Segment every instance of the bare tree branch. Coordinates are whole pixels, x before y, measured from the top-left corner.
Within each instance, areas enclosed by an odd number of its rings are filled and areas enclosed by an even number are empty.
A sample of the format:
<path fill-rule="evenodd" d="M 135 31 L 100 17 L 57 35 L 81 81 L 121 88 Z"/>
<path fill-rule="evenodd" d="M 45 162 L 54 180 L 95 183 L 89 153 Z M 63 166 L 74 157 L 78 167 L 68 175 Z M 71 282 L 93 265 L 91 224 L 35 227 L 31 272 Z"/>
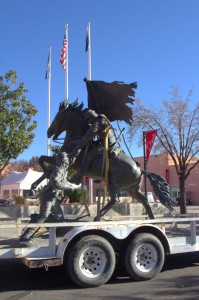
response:
<path fill-rule="evenodd" d="M 180 190 L 181 204 L 181 213 L 186 213 L 185 190 L 185 182 L 191 172 L 199 163 L 199 158 L 195 157 L 199 154 L 199 131 L 198 127 L 199 121 L 199 103 L 193 104 L 191 101 L 192 90 L 190 90 L 185 100 L 182 97 L 177 87 L 172 88 L 171 98 L 168 100 L 163 100 L 160 107 L 159 106 L 147 108 L 138 98 L 135 102 L 134 108 L 134 122 L 128 129 L 128 134 L 130 141 L 136 137 L 140 146 L 141 138 L 138 138 L 138 134 L 141 130 L 144 131 L 156 129 L 158 132 L 153 148 L 156 153 L 165 151 L 169 154 L 173 161 L 175 166 L 176 172 L 178 174 Z"/>

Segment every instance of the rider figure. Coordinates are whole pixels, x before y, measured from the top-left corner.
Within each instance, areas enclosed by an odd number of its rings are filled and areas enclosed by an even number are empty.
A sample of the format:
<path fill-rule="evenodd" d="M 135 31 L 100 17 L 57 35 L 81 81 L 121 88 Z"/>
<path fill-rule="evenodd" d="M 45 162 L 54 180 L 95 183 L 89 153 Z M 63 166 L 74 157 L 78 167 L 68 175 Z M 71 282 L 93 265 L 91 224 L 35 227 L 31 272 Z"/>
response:
<path fill-rule="evenodd" d="M 48 182 L 43 188 L 40 195 L 40 213 L 34 217 L 29 223 L 42 223 L 46 222 L 49 216 L 53 213 L 56 222 L 64 222 L 64 217 L 63 212 L 57 200 L 61 190 L 67 190 L 70 194 L 75 188 L 79 187 L 67 181 L 67 172 L 69 165 L 67 153 L 63 152 L 58 154 L 56 158 L 57 166 L 53 170 Z M 39 228 L 28 228 L 24 231 L 19 240 L 21 242 L 30 242 L 33 237 L 33 235 L 37 232 Z"/>
<path fill-rule="evenodd" d="M 91 146 L 91 149 L 88 149 L 84 158 L 81 168 L 77 174 L 70 180 L 78 185 L 82 178 L 89 167 L 92 160 L 100 153 L 101 153 L 104 148 L 105 144 L 106 135 L 108 135 L 108 150 L 112 150 L 116 142 L 115 136 L 114 136 L 112 128 L 108 119 L 105 115 L 99 115 L 93 110 L 87 109 L 84 116 L 90 126 L 88 130 L 69 155 L 70 164 L 73 164 L 84 146 Z"/>

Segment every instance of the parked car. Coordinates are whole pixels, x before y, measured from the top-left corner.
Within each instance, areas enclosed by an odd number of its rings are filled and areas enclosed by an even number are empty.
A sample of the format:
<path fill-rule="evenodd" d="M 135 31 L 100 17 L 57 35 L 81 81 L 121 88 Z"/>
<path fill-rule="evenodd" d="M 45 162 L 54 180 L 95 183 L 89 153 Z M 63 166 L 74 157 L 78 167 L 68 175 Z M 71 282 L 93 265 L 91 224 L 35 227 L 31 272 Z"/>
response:
<path fill-rule="evenodd" d="M 15 200 L 11 199 L 0 199 L 0 206 L 8 206 L 15 205 Z"/>

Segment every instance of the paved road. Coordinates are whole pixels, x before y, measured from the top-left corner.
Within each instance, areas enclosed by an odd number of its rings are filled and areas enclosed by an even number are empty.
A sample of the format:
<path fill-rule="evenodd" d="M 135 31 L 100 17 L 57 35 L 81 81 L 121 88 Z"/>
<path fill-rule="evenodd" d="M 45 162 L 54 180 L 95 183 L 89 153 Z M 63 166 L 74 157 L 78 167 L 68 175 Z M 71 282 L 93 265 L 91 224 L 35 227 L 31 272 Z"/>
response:
<path fill-rule="evenodd" d="M 6 261 L 0 264 L 0 300 L 16 300 L 20 299 L 27 300 L 59 300 L 63 299 L 72 300 L 86 299 L 99 300 L 117 300 L 126 299 L 147 300 L 151 299 L 172 300 L 186 300 L 199 299 L 199 253 L 192 253 L 184 255 L 175 255 L 166 260 L 165 266 L 161 273 L 156 276 L 153 280 L 142 282 L 133 282 L 118 270 L 107 284 L 98 288 L 82 289 L 78 288 L 72 282 L 68 281 L 62 268 L 52 268 L 47 272 L 43 269 L 31 270 L 20 264 L 15 261 Z"/>
<path fill-rule="evenodd" d="M 167 259 L 164 268 L 161 273 L 156 276 L 153 280 L 142 282 L 134 282 L 118 270 L 106 285 L 97 288 L 89 289 L 81 289 L 77 287 L 67 279 L 62 268 L 51 268 L 47 273 L 44 269 L 30 270 L 24 266 L 14 261 L 0 261 L 0 300 L 16 300 L 20 299 L 27 300 L 59 300 L 63 299 L 72 300 L 86 299 L 99 300 L 120 300 L 124 299 L 147 300 L 186 300 L 199 299 L 199 253 L 193 253 L 182 255 L 174 255 Z M 195 212 L 195 208 L 191 207 L 190 212 Z"/>

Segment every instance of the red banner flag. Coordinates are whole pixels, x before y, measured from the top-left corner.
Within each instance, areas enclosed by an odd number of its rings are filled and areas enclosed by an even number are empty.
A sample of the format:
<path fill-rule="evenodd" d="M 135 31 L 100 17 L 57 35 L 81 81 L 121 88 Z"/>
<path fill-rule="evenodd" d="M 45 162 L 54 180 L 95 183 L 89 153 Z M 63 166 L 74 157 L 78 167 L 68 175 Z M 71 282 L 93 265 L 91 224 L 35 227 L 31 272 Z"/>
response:
<path fill-rule="evenodd" d="M 150 154 L 155 138 L 157 134 L 157 130 L 151 130 L 153 131 L 149 131 L 145 133 L 145 160 L 147 163 L 150 155 Z"/>

